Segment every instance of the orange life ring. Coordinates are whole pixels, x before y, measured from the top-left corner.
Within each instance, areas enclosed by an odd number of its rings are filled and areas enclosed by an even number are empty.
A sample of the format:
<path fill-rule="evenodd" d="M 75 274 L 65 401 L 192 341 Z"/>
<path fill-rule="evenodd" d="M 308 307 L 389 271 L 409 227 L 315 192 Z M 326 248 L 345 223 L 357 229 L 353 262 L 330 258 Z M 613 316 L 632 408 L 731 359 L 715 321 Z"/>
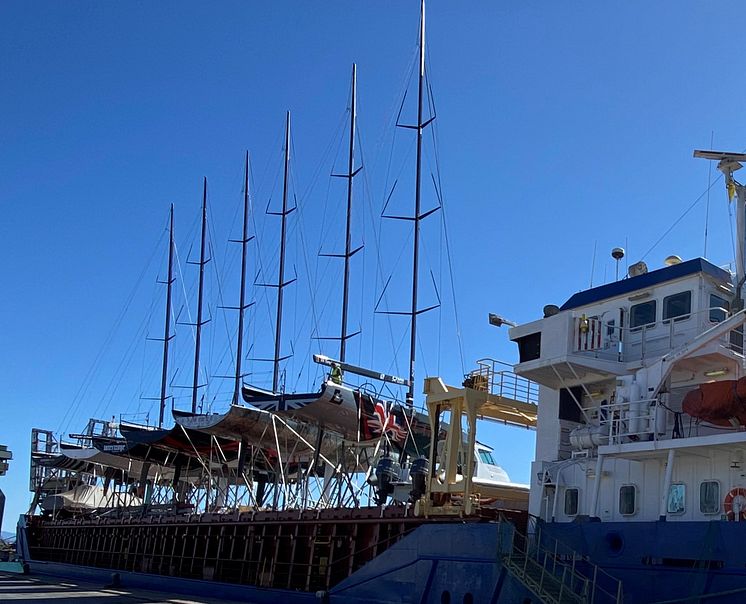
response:
<path fill-rule="evenodd" d="M 734 510 L 734 502 L 738 503 L 739 514 L 740 520 L 746 520 L 746 488 L 741 487 L 737 487 L 730 490 L 727 494 L 724 501 L 724 510 L 727 516 L 728 520 L 735 520 L 736 516 Z"/>

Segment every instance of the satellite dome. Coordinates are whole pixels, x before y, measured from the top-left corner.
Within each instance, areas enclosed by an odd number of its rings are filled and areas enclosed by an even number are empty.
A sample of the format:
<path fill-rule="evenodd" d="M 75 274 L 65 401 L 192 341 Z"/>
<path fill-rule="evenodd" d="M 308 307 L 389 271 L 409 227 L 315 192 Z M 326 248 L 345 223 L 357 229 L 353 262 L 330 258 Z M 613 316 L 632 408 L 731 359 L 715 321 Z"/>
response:
<path fill-rule="evenodd" d="M 639 261 L 629 267 L 628 273 L 630 277 L 634 277 L 642 275 L 648 273 L 648 267 L 644 261 Z"/>
<path fill-rule="evenodd" d="M 552 304 L 544 305 L 543 311 L 543 315 L 545 319 L 546 318 L 556 315 L 560 312 L 560 308 L 556 305 Z"/>

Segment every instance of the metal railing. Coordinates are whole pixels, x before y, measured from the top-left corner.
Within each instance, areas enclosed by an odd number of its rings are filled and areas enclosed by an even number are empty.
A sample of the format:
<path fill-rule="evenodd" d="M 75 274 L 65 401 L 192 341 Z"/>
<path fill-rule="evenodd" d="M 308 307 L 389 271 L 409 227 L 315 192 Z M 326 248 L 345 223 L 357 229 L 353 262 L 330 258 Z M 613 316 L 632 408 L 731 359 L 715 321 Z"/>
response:
<path fill-rule="evenodd" d="M 619 444 L 633 440 L 659 440 L 665 436 L 667 428 L 665 421 L 659 427 L 656 421 L 659 409 L 667 410 L 657 399 L 641 399 L 637 401 L 607 404 L 601 405 L 601 413 L 600 424 L 608 430 L 609 444 Z"/>
<path fill-rule="evenodd" d="M 508 554 L 503 559 L 508 570 L 512 573 L 544 602 L 555 604 L 577 603 L 588 604 L 621 604 L 623 600 L 623 589 L 621 581 L 594 564 L 588 559 L 544 531 L 541 522 L 533 516 L 529 516 L 529 535 L 524 535 L 516 530 L 513 531 Z"/>
<path fill-rule="evenodd" d="M 515 374 L 510 364 L 489 358 L 484 358 L 477 361 L 477 368 L 469 373 L 466 377 L 466 384 L 473 388 L 486 391 L 493 395 L 503 397 L 520 402 L 538 404 L 539 387 L 537 383 Z"/>
<path fill-rule="evenodd" d="M 685 315 L 634 327 L 621 327 L 613 321 L 603 321 L 594 317 L 577 317 L 573 320 L 572 353 L 608 360 L 623 362 L 643 360 L 649 356 L 667 352 L 683 342 L 685 337 L 691 339 L 708 330 L 720 322 L 711 319 L 713 311 L 721 313 L 724 318 L 731 316 L 727 309 L 712 307 Z M 719 339 L 723 346 L 740 354 L 744 353 L 742 330 L 734 330 Z"/>

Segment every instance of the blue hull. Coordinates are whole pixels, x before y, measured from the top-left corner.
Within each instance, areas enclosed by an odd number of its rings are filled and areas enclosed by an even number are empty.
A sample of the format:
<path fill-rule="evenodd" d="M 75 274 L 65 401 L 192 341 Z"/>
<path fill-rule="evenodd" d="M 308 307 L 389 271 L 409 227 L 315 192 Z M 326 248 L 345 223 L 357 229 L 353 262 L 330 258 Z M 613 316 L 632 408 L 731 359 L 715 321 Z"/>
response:
<path fill-rule="evenodd" d="M 708 596 L 702 601 L 722 603 L 728 602 L 741 603 L 746 601 L 746 522 L 738 523 L 718 520 L 709 522 L 602 522 L 582 521 L 570 523 L 540 523 L 541 530 L 564 543 L 622 581 L 626 602 L 699 601 L 701 596 Z"/>

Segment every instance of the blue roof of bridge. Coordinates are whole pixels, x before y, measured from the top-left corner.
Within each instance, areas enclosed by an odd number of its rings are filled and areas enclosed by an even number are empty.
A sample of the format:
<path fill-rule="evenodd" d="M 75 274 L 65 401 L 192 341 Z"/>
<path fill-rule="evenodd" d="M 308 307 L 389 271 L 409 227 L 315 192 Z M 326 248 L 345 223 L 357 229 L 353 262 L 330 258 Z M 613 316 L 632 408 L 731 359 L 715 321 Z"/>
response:
<path fill-rule="evenodd" d="M 698 258 L 674 265 L 665 267 L 640 275 L 628 278 L 576 293 L 572 296 L 562 305 L 561 310 L 566 310 L 580 307 L 611 298 L 616 297 L 690 275 L 698 273 L 705 273 L 722 282 L 731 283 L 730 273 L 702 258 Z"/>

